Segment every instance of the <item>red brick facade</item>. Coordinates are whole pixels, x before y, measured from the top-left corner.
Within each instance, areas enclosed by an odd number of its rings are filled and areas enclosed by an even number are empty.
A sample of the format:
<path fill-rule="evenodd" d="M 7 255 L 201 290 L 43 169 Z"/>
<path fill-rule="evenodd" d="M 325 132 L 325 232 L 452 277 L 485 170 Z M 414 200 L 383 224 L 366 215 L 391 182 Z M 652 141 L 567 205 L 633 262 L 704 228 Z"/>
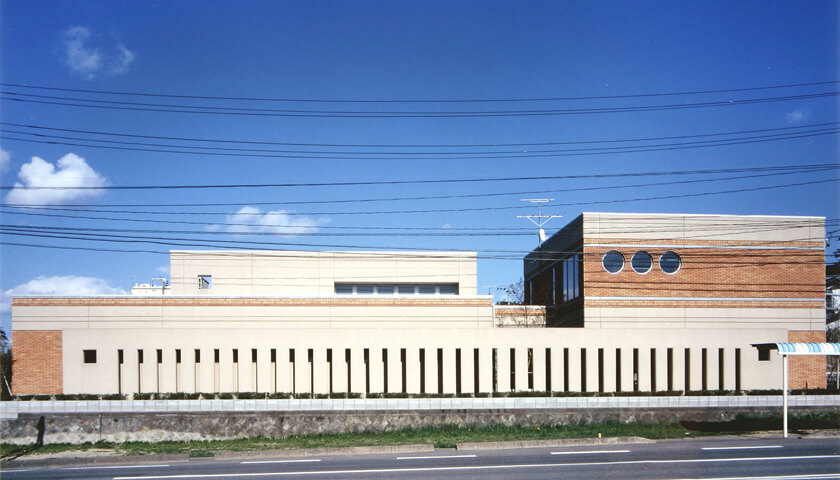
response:
<path fill-rule="evenodd" d="M 13 377 L 12 390 L 15 395 L 38 394 L 58 394 L 63 393 L 62 380 L 62 331 L 39 331 L 17 330 L 12 333 L 13 349 Z"/>
<path fill-rule="evenodd" d="M 822 355 L 790 355 L 789 358 L 788 370 L 789 374 L 788 383 L 790 389 L 812 389 L 817 388 L 822 389 L 826 388 L 826 357 Z M 825 331 L 788 331 L 788 341 L 793 342 L 816 343 L 821 343 L 826 341 Z"/>

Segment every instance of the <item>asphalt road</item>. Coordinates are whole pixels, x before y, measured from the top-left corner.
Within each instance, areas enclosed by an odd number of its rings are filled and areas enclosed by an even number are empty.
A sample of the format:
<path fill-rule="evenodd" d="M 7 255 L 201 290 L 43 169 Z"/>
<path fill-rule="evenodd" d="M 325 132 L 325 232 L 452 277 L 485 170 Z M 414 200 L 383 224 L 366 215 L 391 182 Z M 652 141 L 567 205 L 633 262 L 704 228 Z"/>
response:
<path fill-rule="evenodd" d="M 545 448 L 502 450 L 456 451 L 445 450 L 426 453 L 395 455 L 353 455 L 225 461 L 206 459 L 175 463 L 110 466 L 103 465 L 53 468 L 9 469 L 2 471 L 3 480 L 44 479 L 171 480 L 180 479 L 283 479 L 306 478 L 353 479 L 387 478 L 452 479 L 599 479 L 840 479 L 840 438 L 820 439 L 745 438 L 727 439 L 715 438 L 602 447 Z"/>

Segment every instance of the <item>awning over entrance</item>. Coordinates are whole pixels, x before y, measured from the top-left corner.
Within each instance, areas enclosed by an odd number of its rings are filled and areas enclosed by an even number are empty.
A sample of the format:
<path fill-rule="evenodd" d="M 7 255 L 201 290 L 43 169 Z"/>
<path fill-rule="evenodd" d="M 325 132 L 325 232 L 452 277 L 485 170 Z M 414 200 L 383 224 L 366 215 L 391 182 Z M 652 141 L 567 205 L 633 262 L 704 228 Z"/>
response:
<path fill-rule="evenodd" d="M 778 353 L 784 355 L 840 355 L 840 343 L 766 343 L 762 344 L 751 344 L 760 350 L 778 350 Z"/>

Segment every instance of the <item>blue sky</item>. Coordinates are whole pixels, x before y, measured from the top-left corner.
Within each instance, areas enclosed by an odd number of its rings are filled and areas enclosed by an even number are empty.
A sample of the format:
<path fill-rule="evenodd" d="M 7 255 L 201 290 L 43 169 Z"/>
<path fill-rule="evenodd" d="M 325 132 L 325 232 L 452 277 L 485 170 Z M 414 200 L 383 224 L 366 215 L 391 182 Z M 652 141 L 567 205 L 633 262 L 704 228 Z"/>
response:
<path fill-rule="evenodd" d="M 535 212 L 519 198 L 554 197 L 546 212 L 566 217 L 547 224 L 549 233 L 584 211 L 807 215 L 840 218 L 837 182 L 837 169 L 724 180 L 744 173 L 668 176 L 602 177 L 598 175 L 838 164 L 838 83 L 761 90 L 626 98 L 581 98 L 725 90 L 838 81 L 838 4 L 834 2 L 224 2 L 0 2 L 2 76 L 0 177 L 3 227 L 123 229 L 107 234 L 158 237 L 161 244 L 101 242 L 0 234 L 0 326 L 9 329 L 9 293 L 118 293 L 166 273 L 167 256 L 135 251 L 182 248 L 166 237 L 287 243 L 280 248 L 333 249 L 349 246 L 478 250 L 483 258 L 478 262 L 481 294 L 521 277 L 521 256 L 537 243 L 532 227 L 516 216 Z M 367 112 L 418 112 L 573 110 L 566 114 L 427 118 L 364 118 L 188 113 L 83 107 L 35 102 L 82 103 L 86 100 L 208 107 Z M 190 185 L 367 182 L 490 177 L 556 177 L 523 181 L 275 188 L 135 190 L 12 190 L 15 184 L 73 186 Z M 167 98 L 25 88 L 20 85 L 93 91 L 224 97 L 348 100 L 534 99 L 578 97 L 560 101 L 437 103 L 339 103 Z M 179 149 L 135 144 L 181 145 L 304 151 L 270 158 L 217 150 L 191 154 L 90 147 L 131 145 L 96 143 L 89 139 L 129 141 L 138 149 Z M 680 148 L 544 157 L 537 151 L 667 144 Z M 312 144 L 373 145 L 422 145 L 426 147 L 314 147 L 175 141 L 158 137 Z M 719 106 L 590 113 L 581 110 L 709 103 L 734 102 Z M 697 147 L 684 142 L 747 138 L 751 143 Z M 614 140 L 721 134 L 731 135 L 623 143 Z M 156 137 L 142 138 L 37 130 L 33 127 Z M 497 147 L 492 145 L 602 141 L 613 143 Z M 353 203 L 299 203 L 402 198 L 407 197 L 450 197 Z M 373 214 L 369 212 L 454 209 L 463 211 Z M 92 249 L 98 251 L 20 246 L 13 243 Z M 32 136 L 35 132 L 87 141 Z M 71 207 L 115 212 L 56 210 Z M 442 152 L 483 152 L 466 157 Z M 490 145 L 471 148 L 428 145 Z M 432 230 L 388 230 L 399 226 Z M 226 235 L 234 229 L 255 235 Z M 783 97 L 790 100 L 740 102 Z M 795 138 L 765 137 L 785 133 Z"/>

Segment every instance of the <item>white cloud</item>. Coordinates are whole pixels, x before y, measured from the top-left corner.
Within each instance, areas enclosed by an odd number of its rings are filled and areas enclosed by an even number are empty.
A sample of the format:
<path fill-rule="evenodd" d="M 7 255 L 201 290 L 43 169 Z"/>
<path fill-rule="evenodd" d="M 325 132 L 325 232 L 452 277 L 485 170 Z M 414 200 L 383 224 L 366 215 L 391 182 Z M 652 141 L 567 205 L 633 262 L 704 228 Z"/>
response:
<path fill-rule="evenodd" d="M 3 171 L 6 166 L 7 166 L 9 162 L 11 157 L 9 152 L 4 150 L 0 147 L 0 171 Z"/>
<path fill-rule="evenodd" d="M 127 293 L 125 290 L 110 286 L 106 280 L 100 278 L 69 275 L 65 276 L 41 276 L 5 291 L 0 291 L 0 312 L 6 312 L 10 310 L 11 300 L 11 295 L 48 295 L 71 296 L 102 295 L 123 295 Z"/>
<path fill-rule="evenodd" d="M 796 125 L 800 124 L 808 117 L 808 113 L 805 107 L 800 108 L 787 113 L 786 115 L 786 119 L 789 124 Z"/>
<path fill-rule="evenodd" d="M 73 26 L 62 32 L 62 39 L 64 50 L 64 63 L 72 72 L 88 80 L 92 79 L 101 73 L 109 75 L 123 74 L 127 72 L 135 57 L 135 53 L 129 50 L 125 45 L 118 43 L 113 47 L 107 49 L 93 41 L 92 34 L 88 28 L 80 26 Z"/>
<path fill-rule="evenodd" d="M 289 215 L 285 210 L 270 211 L 263 213 L 259 208 L 247 206 L 226 217 L 226 225 L 222 226 L 212 225 L 208 230 L 217 231 L 223 226 L 226 232 L 243 234 L 258 233 L 269 233 L 289 237 L 317 232 L 320 225 L 328 223 L 329 219 L 323 218 L 316 219 L 311 217 Z"/>
<path fill-rule="evenodd" d="M 33 157 L 31 161 L 22 165 L 18 174 L 21 182 L 16 182 L 13 188 L 5 198 L 8 204 L 36 205 L 54 205 L 71 203 L 84 199 L 94 198 L 103 195 L 103 190 L 97 190 L 73 189 L 80 187 L 101 187 L 107 185 L 107 180 L 87 164 L 85 159 L 69 152 L 54 165 L 38 157 Z M 46 189 L 30 189 L 34 187 L 50 187 Z"/>
<path fill-rule="evenodd" d="M 170 270 L 170 266 L 168 265 L 164 265 L 156 268 L 155 271 L 157 273 L 168 277 L 169 275 Z"/>

